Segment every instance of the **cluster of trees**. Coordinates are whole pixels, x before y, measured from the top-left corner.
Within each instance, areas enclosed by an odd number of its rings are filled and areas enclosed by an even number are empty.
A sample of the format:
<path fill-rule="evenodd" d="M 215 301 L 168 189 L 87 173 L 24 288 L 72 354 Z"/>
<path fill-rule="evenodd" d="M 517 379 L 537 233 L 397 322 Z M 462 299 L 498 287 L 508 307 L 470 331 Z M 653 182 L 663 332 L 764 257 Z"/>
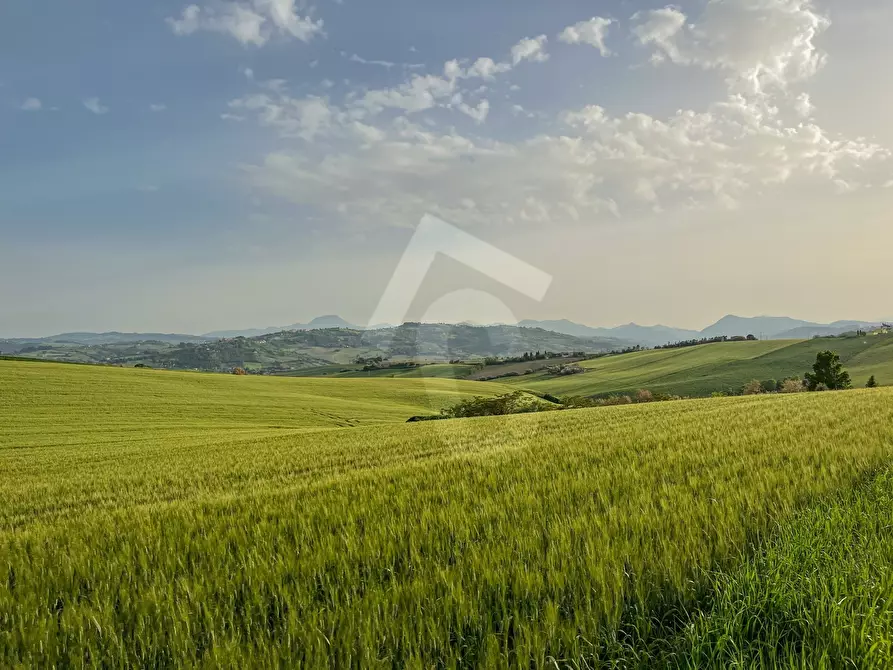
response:
<path fill-rule="evenodd" d="M 486 357 L 483 362 L 484 366 L 514 363 L 521 363 L 534 361 L 549 360 L 555 358 L 561 358 L 582 357 L 586 354 L 582 352 L 558 353 L 547 351 L 538 351 L 534 352 L 524 352 L 521 356 L 507 357 Z"/>
<path fill-rule="evenodd" d="M 648 403 L 672 401 L 686 399 L 684 396 L 656 393 L 646 389 L 641 389 L 633 395 L 627 394 L 614 394 L 604 397 L 572 397 L 563 400 L 563 405 L 568 408 L 586 408 Z"/>
<path fill-rule="evenodd" d="M 729 342 L 757 341 L 757 339 L 752 333 L 745 336 L 719 336 L 708 338 L 693 339 L 681 341 L 664 345 L 655 346 L 654 349 L 670 349 L 692 347 L 707 344 Z"/>
<path fill-rule="evenodd" d="M 817 392 L 829 390 L 844 390 L 852 388 L 851 376 L 843 367 L 839 355 L 831 351 L 823 351 L 818 354 L 811 372 L 807 372 L 802 379 L 798 378 L 791 378 L 780 381 L 770 380 L 764 381 L 754 380 L 745 385 L 741 391 L 741 395 L 753 395 L 767 393 L 784 393 Z M 866 385 L 867 388 L 874 388 L 878 386 L 875 376 L 871 375 Z"/>
<path fill-rule="evenodd" d="M 565 376 L 584 373 L 587 371 L 582 367 L 575 364 L 569 365 L 560 365 L 547 367 L 545 372 L 557 376 Z"/>
<path fill-rule="evenodd" d="M 441 411 L 441 417 L 446 418 L 462 418 L 488 416 L 495 416 L 555 410 L 557 406 L 537 402 L 520 390 L 506 395 L 490 398 L 478 397 L 462 401 L 451 407 Z"/>

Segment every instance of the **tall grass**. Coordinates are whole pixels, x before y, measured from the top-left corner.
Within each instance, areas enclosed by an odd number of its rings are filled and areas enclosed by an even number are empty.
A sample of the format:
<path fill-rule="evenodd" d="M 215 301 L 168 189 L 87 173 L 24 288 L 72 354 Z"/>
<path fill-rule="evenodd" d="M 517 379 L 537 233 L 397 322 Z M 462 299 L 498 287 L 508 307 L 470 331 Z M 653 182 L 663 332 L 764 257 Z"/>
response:
<path fill-rule="evenodd" d="M 51 427 L 49 413 L 20 403 L 1 386 L 3 407 L 14 405 L 19 421 L 70 434 L 67 440 L 19 446 L 15 435 L 0 434 L 0 666 L 276 667 L 590 667 L 636 651 L 619 636 L 631 625 L 643 641 L 664 630 L 652 613 L 694 609 L 708 587 L 705 575 L 718 568 L 730 572 L 802 506 L 855 482 L 888 461 L 893 449 L 893 394 L 890 390 L 699 401 L 316 432 L 274 431 L 212 439 L 166 434 L 130 444 L 103 441 L 103 422 L 120 422 L 129 407 L 91 417 L 88 412 Z"/>

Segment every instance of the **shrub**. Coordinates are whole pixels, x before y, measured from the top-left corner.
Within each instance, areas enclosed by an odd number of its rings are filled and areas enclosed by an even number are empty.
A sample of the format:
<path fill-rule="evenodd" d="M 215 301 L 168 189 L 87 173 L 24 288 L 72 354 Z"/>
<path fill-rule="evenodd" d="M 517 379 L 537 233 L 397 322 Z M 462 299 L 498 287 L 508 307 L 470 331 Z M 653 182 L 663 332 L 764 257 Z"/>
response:
<path fill-rule="evenodd" d="M 756 395 L 764 393 L 763 383 L 758 380 L 753 380 L 745 385 L 742 391 L 742 395 Z"/>
<path fill-rule="evenodd" d="M 878 385 L 874 375 L 872 375 L 866 384 L 866 388 L 876 388 Z"/>
<path fill-rule="evenodd" d="M 652 392 L 646 389 L 642 389 L 637 392 L 636 397 L 636 402 L 641 403 L 654 402 L 654 397 Z"/>
<path fill-rule="evenodd" d="M 246 370 L 241 367 L 237 367 L 232 369 L 232 374 L 241 376 L 242 375 L 246 375 L 248 374 Z"/>
<path fill-rule="evenodd" d="M 800 393 L 806 390 L 805 389 L 803 381 L 797 378 L 792 378 L 783 381 L 779 392 L 787 394 L 794 393 Z"/>

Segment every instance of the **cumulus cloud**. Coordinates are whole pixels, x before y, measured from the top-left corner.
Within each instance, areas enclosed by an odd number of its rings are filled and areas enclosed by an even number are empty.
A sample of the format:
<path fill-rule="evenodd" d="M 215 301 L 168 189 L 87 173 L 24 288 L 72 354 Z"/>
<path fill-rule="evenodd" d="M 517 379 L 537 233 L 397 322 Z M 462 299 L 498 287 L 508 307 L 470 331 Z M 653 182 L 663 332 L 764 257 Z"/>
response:
<path fill-rule="evenodd" d="M 612 52 L 608 48 L 605 43 L 608 31 L 614 20 L 600 17 L 595 17 L 587 21 L 582 21 L 566 28 L 559 36 L 560 41 L 570 44 L 588 44 L 598 49 L 602 56 L 610 56 Z"/>
<path fill-rule="evenodd" d="M 83 104 L 86 109 L 95 114 L 100 115 L 106 114 L 109 110 L 108 106 L 103 105 L 97 97 L 93 97 L 82 100 Z"/>
<path fill-rule="evenodd" d="M 499 74 L 507 72 L 511 70 L 511 65 L 507 63 L 498 63 L 488 57 L 478 58 L 466 71 L 466 76 L 472 78 L 480 78 L 486 80 L 492 80 Z"/>
<path fill-rule="evenodd" d="M 660 116 L 634 112 L 614 114 L 595 104 L 562 112 L 536 134 L 504 142 L 476 134 L 491 112 L 491 100 L 471 101 L 482 92 L 478 85 L 526 61 L 545 59 L 545 37 L 519 41 L 506 63 L 486 58 L 445 63 L 441 74 L 414 74 L 393 88 L 349 92 L 339 101 L 311 97 L 292 99 L 280 84 L 272 92 L 235 101 L 230 106 L 280 133 L 286 144 L 245 170 L 258 189 L 364 226 L 411 225 L 427 210 L 463 225 L 595 223 L 605 219 L 644 216 L 672 210 L 737 207 L 743 202 L 789 188 L 804 193 L 848 192 L 891 182 L 890 151 L 870 141 L 837 136 L 813 122 L 810 96 L 787 89 L 817 71 L 823 57 L 814 49 L 806 15 L 813 11 L 797 0 L 754 0 L 751 10 L 764 18 L 772 39 L 754 47 L 754 39 L 726 32 L 702 36 L 704 25 L 719 26 L 730 17 L 725 0 L 712 0 L 702 16 L 692 23 L 675 7 L 634 16 L 635 39 L 663 60 L 727 72 L 729 90 L 713 103 Z M 435 107 L 467 115 L 476 125 L 463 132 L 427 114 L 417 123 L 415 114 Z M 563 41 L 601 44 L 590 21 L 562 33 Z M 517 104 L 506 110 L 518 117 L 542 117 Z M 302 139 L 300 146 L 289 146 L 287 139 Z"/>
<path fill-rule="evenodd" d="M 190 35 L 201 30 L 230 35 L 244 45 L 263 46 L 275 34 L 288 35 L 306 43 L 323 32 L 323 22 L 297 13 L 294 0 L 252 0 L 243 2 L 221 1 L 201 7 L 193 4 L 183 9 L 179 18 L 166 18 L 175 35 Z"/>
<path fill-rule="evenodd" d="M 459 111 L 471 117 L 476 123 L 481 124 L 486 120 L 490 110 L 490 104 L 488 100 L 484 99 L 479 102 L 474 108 L 465 103 L 460 103 L 458 106 Z"/>
<path fill-rule="evenodd" d="M 255 94 L 231 101 L 228 106 L 234 110 L 254 113 L 261 125 L 275 129 L 284 137 L 301 138 L 310 142 L 318 135 L 327 131 L 339 113 L 331 107 L 327 99 L 315 96 L 299 99 L 291 98 L 281 90 L 273 95 L 263 94 Z M 240 115 L 235 115 L 240 120 Z"/>
<path fill-rule="evenodd" d="M 773 89 L 786 89 L 789 85 L 812 77 L 825 64 L 826 56 L 815 46 L 815 38 L 830 26 L 830 21 L 816 10 L 812 0 L 709 0 L 700 16 L 691 18 L 675 7 L 639 12 L 633 16 L 633 34 L 640 45 L 652 48 L 652 62 L 669 62 L 725 71 L 736 92 L 764 94 Z"/>
<path fill-rule="evenodd" d="M 512 64 L 516 66 L 523 61 L 528 60 L 535 62 L 543 62 L 548 60 L 549 56 L 545 49 L 547 38 L 544 34 L 534 38 L 524 38 L 511 48 Z"/>
<path fill-rule="evenodd" d="M 822 189 L 839 183 L 861 184 L 890 174 L 880 170 L 890 154 L 871 142 L 835 139 L 813 124 L 782 128 L 762 109 L 740 98 L 714 104 L 705 112 L 683 111 L 663 120 L 644 114 L 610 115 L 602 107 L 590 106 L 562 115 L 563 131 L 553 135 L 542 134 L 518 143 L 507 143 L 422 127 L 401 117 L 379 127 L 374 143 L 359 147 L 340 141 L 308 150 L 275 152 L 248 170 L 256 186 L 278 195 L 366 225 L 410 224 L 428 210 L 465 225 L 588 222 L 678 208 L 735 207 L 743 200 L 785 186 Z M 476 204 L 472 209 L 461 203 L 470 198 Z"/>
<path fill-rule="evenodd" d="M 24 100 L 20 107 L 21 110 L 26 111 L 38 111 L 42 109 L 42 103 L 38 98 L 31 97 Z"/>

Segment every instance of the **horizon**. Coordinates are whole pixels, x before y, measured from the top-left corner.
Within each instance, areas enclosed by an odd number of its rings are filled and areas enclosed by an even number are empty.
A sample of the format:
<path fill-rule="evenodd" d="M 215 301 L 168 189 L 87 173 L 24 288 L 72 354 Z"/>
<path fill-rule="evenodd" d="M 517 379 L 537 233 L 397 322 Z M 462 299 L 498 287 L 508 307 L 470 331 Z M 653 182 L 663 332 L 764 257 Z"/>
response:
<path fill-rule="evenodd" d="M 547 323 L 552 322 L 566 322 L 573 325 L 596 329 L 614 330 L 630 326 L 645 328 L 664 328 L 699 333 L 716 325 L 726 318 L 736 318 L 748 320 L 759 319 L 789 319 L 824 326 L 842 322 L 855 322 L 863 324 L 875 324 L 890 323 L 893 319 L 886 318 L 862 320 L 858 319 L 836 319 L 826 322 L 815 321 L 786 315 L 775 315 L 765 314 L 750 316 L 728 313 L 701 327 L 689 327 L 658 323 L 649 325 L 636 322 L 631 322 L 613 325 L 601 325 L 574 321 L 566 318 L 541 319 L 519 318 L 516 323 L 482 322 L 420 321 L 408 320 L 399 325 L 414 323 L 421 323 L 425 325 L 466 325 L 476 327 L 504 326 L 521 327 L 523 322 Z M 351 328 L 370 329 L 374 326 L 358 324 L 337 314 L 325 314 L 302 321 L 295 321 L 289 324 L 235 327 L 195 332 L 181 332 L 158 329 L 131 331 L 115 329 L 99 331 L 83 330 L 64 330 L 57 332 L 39 335 L 0 335 L 0 339 L 10 340 L 33 339 L 42 339 L 65 335 L 86 334 L 111 334 L 132 335 L 145 334 L 168 335 L 185 335 L 197 337 L 215 337 L 214 333 L 249 331 L 261 331 L 273 329 L 289 330 L 292 326 L 309 325 L 318 320 L 330 318 L 343 319 Z M 394 328 L 400 326 L 393 324 L 374 324 L 378 328 Z"/>

